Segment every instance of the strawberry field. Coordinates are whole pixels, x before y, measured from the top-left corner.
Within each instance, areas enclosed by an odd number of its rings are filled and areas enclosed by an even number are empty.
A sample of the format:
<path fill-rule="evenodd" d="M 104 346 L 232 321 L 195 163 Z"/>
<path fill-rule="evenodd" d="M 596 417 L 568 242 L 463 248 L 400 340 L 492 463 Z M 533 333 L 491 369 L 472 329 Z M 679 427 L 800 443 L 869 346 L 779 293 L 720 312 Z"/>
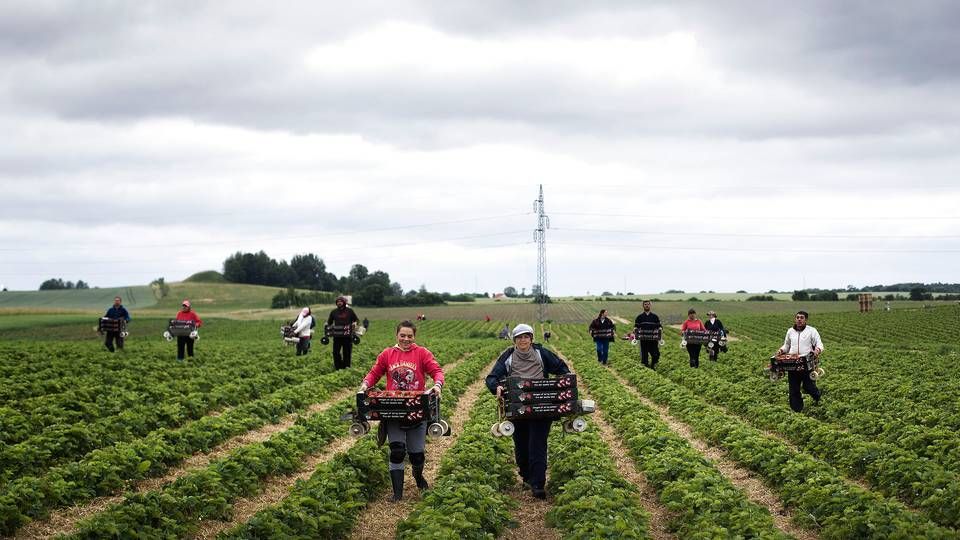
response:
<path fill-rule="evenodd" d="M 581 396 L 596 400 L 598 410 L 583 433 L 565 433 L 556 424 L 550 435 L 547 500 L 533 499 L 516 474 L 511 439 L 491 436 L 496 403 L 481 381 L 508 342 L 495 338 L 500 329 L 519 320 L 431 320 L 418 324 L 417 342 L 433 351 L 446 374 L 441 410 L 454 428 L 451 436 L 428 440 L 429 489 L 421 493 L 408 474 L 402 503 L 388 501 L 387 447 L 377 447 L 373 434 L 351 439 L 340 415 L 350 407 L 357 386 L 381 349 L 393 344 L 393 322 L 377 319 L 354 351 L 352 368 L 334 372 L 329 349 L 315 340 L 310 354 L 298 357 L 280 342 L 278 322 L 209 319 L 201 330 L 195 357 L 176 362 L 174 345 L 163 340 L 164 319 L 135 319 L 124 351 L 108 354 L 89 323 L 73 316 L 39 327 L 8 324 L 0 334 L 0 536 L 16 538 L 771 538 L 960 538 L 960 346 L 960 307 L 950 306 L 870 313 L 836 312 L 810 315 L 824 339 L 822 401 L 794 414 L 787 405 L 787 382 L 766 379 L 761 370 L 792 322 L 792 314 L 742 313 L 721 317 L 734 338 L 716 363 L 702 358 L 699 369 L 690 368 L 677 331 L 668 327 L 656 371 L 641 366 L 637 348 L 621 339 L 611 346 L 609 367 L 600 365 L 585 327 L 593 305 L 565 310 L 556 320 L 584 318 L 580 324 L 553 322 L 548 347 L 560 354 L 579 378 Z"/>

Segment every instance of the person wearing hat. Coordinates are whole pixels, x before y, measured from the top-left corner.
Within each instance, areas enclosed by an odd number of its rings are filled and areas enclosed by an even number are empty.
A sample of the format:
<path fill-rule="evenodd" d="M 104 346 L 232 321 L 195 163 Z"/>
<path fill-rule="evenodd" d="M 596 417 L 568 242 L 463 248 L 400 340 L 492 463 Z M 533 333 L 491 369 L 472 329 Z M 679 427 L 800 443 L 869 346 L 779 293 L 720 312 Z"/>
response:
<path fill-rule="evenodd" d="M 715 310 L 709 310 L 707 313 L 707 320 L 704 324 L 705 329 L 710 332 L 718 332 L 721 337 L 726 336 L 726 331 L 721 321 L 717 317 Z M 716 361 L 720 352 L 721 352 L 719 344 L 714 344 L 716 346 L 708 348 L 708 354 L 709 360 Z M 723 351 L 726 352 L 725 346 Z"/>
<path fill-rule="evenodd" d="M 599 313 L 598 317 L 590 323 L 588 330 L 595 343 L 598 361 L 603 365 L 607 365 L 608 361 L 608 355 L 610 343 L 614 341 L 616 335 L 615 324 L 611 319 L 606 316 L 606 310 L 602 309 Z"/>
<path fill-rule="evenodd" d="M 355 311 L 347 305 L 347 300 L 345 296 L 338 296 L 335 302 L 337 307 L 331 311 L 327 320 L 327 326 L 332 327 L 351 328 L 350 335 L 334 335 L 332 351 L 335 370 L 351 368 L 353 340 L 352 329 L 359 321 Z"/>
<path fill-rule="evenodd" d="M 361 394 L 376 384 L 386 374 L 386 390 L 424 391 L 426 375 L 434 381 L 429 391 L 439 395 L 444 382 L 444 372 L 429 349 L 415 345 L 416 327 L 411 321 L 402 321 L 396 328 L 397 343 L 381 352 L 372 368 L 364 378 L 358 390 Z M 392 485 L 394 502 L 402 500 L 404 479 L 404 459 L 408 454 L 415 481 L 419 490 L 426 490 L 429 486 L 424 477 L 426 421 L 412 426 L 402 426 L 399 421 L 382 420 L 380 428 L 386 430 L 390 451 L 388 466 Z"/>
<path fill-rule="evenodd" d="M 518 324 L 512 331 L 514 346 L 506 349 L 497 360 L 493 369 L 484 381 L 491 392 L 499 397 L 504 390 L 503 383 L 507 377 L 513 376 L 525 378 L 547 378 L 551 375 L 563 375 L 569 373 L 569 368 L 557 355 L 539 344 L 533 343 L 534 331 L 532 327 L 526 324 Z M 552 420 L 546 419 L 513 420 L 515 428 L 513 435 L 516 462 L 524 484 L 529 485 L 533 496 L 542 499 L 546 498 L 545 486 L 547 462 L 547 443 Z"/>
<path fill-rule="evenodd" d="M 698 331 L 706 331 L 702 322 L 697 317 L 695 309 L 691 308 L 688 311 L 688 318 L 683 323 L 681 327 L 681 338 L 687 330 Z M 686 347 L 689 357 L 690 367 L 699 368 L 699 356 L 702 344 L 695 344 L 687 343 Z"/>
<path fill-rule="evenodd" d="M 176 315 L 174 319 L 184 321 L 193 321 L 196 328 L 198 328 L 202 325 L 202 321 L 192 309 L 190 301 L 186 298 L 181 305 L 181 309 Z M 194 357 L 194 338 L 187 336 L 177 336 L 177 359 L 182 361 L 184 358 L 184 349 L 186 349 L 187 356 Z"/>
<path fill-rule="evenodd" d="M 305 306 L 301 311 L 296 321 L 292 324 L 294 332 L 300 340 L 297 343 L 296 352 L 296 356 L 305 355 L 309 352 L 310 348 L 312 333 L 312 329 L 315 325 L 310 308 Z"/>

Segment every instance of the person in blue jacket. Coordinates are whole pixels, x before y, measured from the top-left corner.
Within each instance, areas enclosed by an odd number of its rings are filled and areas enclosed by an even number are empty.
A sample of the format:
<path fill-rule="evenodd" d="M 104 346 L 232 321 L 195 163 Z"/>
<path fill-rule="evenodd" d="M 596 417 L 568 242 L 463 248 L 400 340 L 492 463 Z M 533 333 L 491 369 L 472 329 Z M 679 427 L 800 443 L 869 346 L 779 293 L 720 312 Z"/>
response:
<path fill-rule="evenodd" d="M 510 376 L 529 378 L 547 378 L 551 375 L 564 375 L 570 372 L 566 364 L 554 353 L 538 344 L 533 343 L 534 331 L 532 327 L 526 324 L 518 324 L 512 331 L 514 346 L 506 349 L 500 356 L 490 374 L 486 377 L 485 382 L 490 392 L 499 397 L 504 390 L 503 381 Z M 530 486 L 533 496 L 542 499 L 546 498 L 545 486 L 547 462 L 547 442 L 552 420 L 546 419 L 513 420 L 515 428 L 513 435 L 516 462 L 523 482 Z"/>
<path fill-rule="evenodd" d="M 127 322 L 132 321 L 128 311 L 122 304 L 122 298 L 119 296 L 115 296 L 113 305 L 106 312 L 104 317 L 114 319 L 121 319 Z M 105 346 L 111 352 L 115 352 L 114 341 L 116 342 L 116 349 L 123 349 L 124 339 L 120 331 L 106 331 Z"/>

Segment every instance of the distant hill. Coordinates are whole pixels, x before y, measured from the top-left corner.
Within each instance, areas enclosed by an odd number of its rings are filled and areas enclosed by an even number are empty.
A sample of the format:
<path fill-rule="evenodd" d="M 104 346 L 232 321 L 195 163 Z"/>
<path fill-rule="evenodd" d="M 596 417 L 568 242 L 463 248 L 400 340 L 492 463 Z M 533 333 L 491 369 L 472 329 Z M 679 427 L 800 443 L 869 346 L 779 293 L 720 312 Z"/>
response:
<path fill-rule="evenodd" d="M 0 308 L 70 309 L 83 310 L 105 310 L 111 306 L 115 296 L 121 296 L 125 306 L 132 309 L 140 309 L 153 307 L 158 303 L 150 286 L 129 286 L 125 287 L 78 289 L 50 290 L 40 291 L 12 291 L 0 292 Z"/>
<path fill-rule="evenodd" d="M 191 283 L 228 283 L 222 273 L 214 270 L 209 270 L 196 273 L 185 279 L 184 282 Z"/>

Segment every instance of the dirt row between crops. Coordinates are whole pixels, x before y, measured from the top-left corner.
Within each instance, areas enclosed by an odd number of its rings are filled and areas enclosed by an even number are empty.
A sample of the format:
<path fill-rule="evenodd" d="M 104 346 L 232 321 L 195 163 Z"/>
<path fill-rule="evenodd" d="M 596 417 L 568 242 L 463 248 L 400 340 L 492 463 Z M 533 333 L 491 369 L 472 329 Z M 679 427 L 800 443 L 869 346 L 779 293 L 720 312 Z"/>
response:
<path fill-rule="evenodd" d="M 404 498 L 396 503 L 392 501 L 392 489 L 387 490 L 374 500 L 369 503 L 359 516 L 349 538 L 359 540 L 388 539 L 394 538 L 398 523 L 407 517 L 422 497 L 411 476 L 410 467 L 405 467 Z M 440 463 L 444 455 L 456 442 L 477 400 L 486 389 L 485 382 L 481 379 L 471 384 L 460 398 L 450 418 L 447 419 L 451 428 L 451 435 L 431 440 L 426 447 L 426 460 L 424 468 L 424 477 L 431 486 L 436 482 L 439 473 Z M 493 366 L 492 362 L 482 373 L 489 372 Z"/>
<path fill-rule="evenodd" d="M 610 424 L 606 421 L 604 411 L 600 409 L 600 414 L 591 415 L 589 422 L 597 427 L 600 436 L 610 449 L 610 454 L 617 470 L 628 482 L 638 488 L 640 503 L 643 509 L 649 514 L 650 518 L 648 531 L 654 540 L 665 540 L 675 538 L 673 534 L 668 531 L 668 523 L 671 517 L 669 510 L 660 503 L 655 490 L 648 482 L 644 474 L 637 469 L 634 461 L 629 456 L 629 452 Z M 586 381 L 581 379 L 578 390 L 584 399 L 591 399 Z"/>
<path fill-rule="evenodd" d="M 669 510 L 660 503 L 655 490 L 648 482 L 646 476 L 638 470 L 626 447 L 611 425 L 605 420 L 605 411 L 601 408 L 598 414 L 594 414 L 589 417 L 589 423 L 596 426 L 600 437 L 607 445 L 610 450 L 610 455 L 619 474 L 630 483 L 638 488 L 641 507 L 647 512 L 650 517 L 648 531 L 654 540 L 666 540 L 676 538 L 673 534 L 668 531 L 668 523 L 671 517 Z M 578 377 L 578 392 L 582 399 L 591 399 L 588 382 L 582 378 Z M 565 356 L 561 356 L 573 373 L 572 364 Z"/>
<path fill-rule="evenodd" d="M 287 415 L 275 424 L 270 424 L 234 437 L 214 447 L 210 452 L 194 454 L 162 476 L 145 479 L 136 483 L 124 494 L 97 498 L 85 504 L 52 512 L 48 519 L 31 522 L 19 531 L 15 538 L 22 539 L 48 538 L 61 534 L 71 534 L 76 528 L 78 522 L 97 514 L 124 500 L 129 493 L 137 494 L 159 489 L 166 485 L 191 472 L 207 466 L 214 461 L 223 457 L 238 448 L 253 443 L 264 442 L 274 435 L 293 427 L 299 417 L 313 415 L 324 411 L 340 401 L 355 394 L 355 388 L 347 388 L 329 397 L 325 402 L 312 405 L 303 411 Z"/>
<path fill-rule="evenodd" d="M 289 495 L 292 489 L 298 481 L 310 479 L 316 468 L 334 458 L 338 453 L 348 451 L 359 439 L 346 436 L 335 439 L 320 453 L 305 457 L 299 469 L 291 475 L 274 477 L 265 482 L 260 493 L 254 497 L 238 499 L 233 504 L 233 509 L 230 521 L 220 521 L 212 520 L 202 522 L 194 538 L 203 539 L 209 539 L 214 538 L 220 533 L 235 527 L 247 521 L 260 511 L 279 503 Z M 443 366 L 443 370 L 453 370 L 467 357 L 463 355 L 460 359 Z M 351 396 L 356 393 L 356 389 L 350 389 Z"/>
<path fill-rule="evenodd" d="M 111 506 L 122 502 L 131 493 L 137 494 L 159 489 L 189 473 L 205 467 L 240 447 L 253 443 L 264 442 L 276 434 L 291 428 L 300 416 L 310 416 L 325 411 L 337 403 L 355 394 L 357 389 L 348 387 L 332 395 L 322 403 L 313 404 L 302 411 L 286 415 L 278 423 L 266 425 L 231 438 L 216 446 L 209 451 L 192 455 L 160 477 L 149 478 L 136 482 L 123 494 L 96 498 L 84 504 L 54 511 L 45 519 L 31 522 L 19 530 L 14 538 L 21 540 L 32 540 L 74 533 L 78 523 L 106 510 Z M 457 360 L 448 364 L 444 369 L 451 369 L 469 356 L 465 355 Z"/>
<path fill-rule="evenodd" d="M 691 446 L 702 454 L 726 478 L 736 487 L 745 493 L 748 499 L 769 511 L 777 528 L 786 533 L 801 540 L 814 540 L 820 538 L 815 532 L 795 526 L 791 520 L 792 513 L 777 495 L 756 476 L 727 457 L 726 452 L 722 449 L 711 445 L 696 435 L 687 424 L 671 416 L 667 408 L 645 397 L 616 371 L 610 370 L 619 383 L 641 401 L 644 405 L 657 412 L 661 420 L 675 433 L 686 440 Z"/>

